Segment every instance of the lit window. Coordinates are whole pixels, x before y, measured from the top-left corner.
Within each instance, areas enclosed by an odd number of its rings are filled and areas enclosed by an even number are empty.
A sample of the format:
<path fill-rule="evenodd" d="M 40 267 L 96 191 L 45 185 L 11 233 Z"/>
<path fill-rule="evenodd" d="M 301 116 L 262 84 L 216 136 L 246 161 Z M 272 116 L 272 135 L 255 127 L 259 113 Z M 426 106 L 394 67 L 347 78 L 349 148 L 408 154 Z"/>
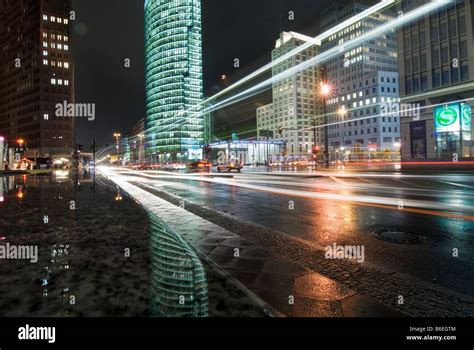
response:
<path fill-rule="evenodd" d="M 68 45 L 64 45 L 64 50 L 67 51 L 68 51 Z"/>
<path fill-rule="evenodd" d="M 55 43 L 51 43 L 51 48 L 55 49 L 56 48 L 56 44 Z"/>
<path fill-rule="evenodd" d="M 48 16 L 45 14 L 43 14 L 43 20 L 47 21 L 48 20 Z"/>
<path fill-rule="evenodd" d="M 47 32 L 43 32 L 42 36 L 43 34 L 43 38 L 47 39 L 47 35 L 48 37 Z"/>
<path fill-rule="evenodd" d="M 55 16 L 51 16 L 51 21 L 54 22 L 56 21 L 56 17 Z"/>
<path fill-rule="evenodd" d="M 68 62 L 64 62 L 64 68 L 68 69 L 69 67 L 69 63 Z"/>
<path fill-rule="evenodd" d="M 62 35 L 58 35 L 58 37 L 57 37 L 60 42 L 62 39 Z"/>
<path fill-rule="evenodd" d="M 55 34 L 51 34 L 51 39 L 54 40 L 56 39 L 56 35 Z"/>
<path fill-rule="evenodd" d="M 56 62 L 55 61 L 51 61 L 51 66 L 56 66 Z"/>
<path fill-rule="evenodd" d="M 63 65 L 63 63 L 62 62 L 58 62 L 58 67 L 62 67 Z"/>
<path fill-rule="evenodd" d="M 68 80 L 64 80 L 64 85 L 69 86 L 69 81 Z"/>
<path fill-rule="evenodd" d="M 43 54 L 44 56 L 48 56 L 48 51 L 44 50 L 43 49 Z"/>
<path fill-rule="evenodd" d="M 58 79 L 58 85 L 63 85 L 63 80 L 62 79 Z"/>
<path fill-rule="evenodd" d="M 48 114 L 44 114 L 44 120 L 49 120 L 49 115 Z"/>
<path fill-rule="evenodd" d="M 43 65 L 48 65 L 48 60 L 46 59 L 43 60 Z"/>
<path fill-rule="evenodd" d="M 62 44 L 58 44 L 57 46 L 59 50 L 60 49 L 61 51 L 62 47 Z"/>
<path fill-rule="evenodd" d="M 63 22 L 64 24 L 68 24 L 68 19 L 64 19 Z"/>
<path fill-rule="evenodd" d="M 57 21 L 58 23 L 62 23 L 62 18 L 58 18 Z"/>
<path fill-rule="evenodd" d="M 48 46 L 48 44 L 45 40 L 43 43 L 43 47 L 47 48 Z"/>
<path fill-rule="evenodd" d="M 51 84 L 54 85 L 56 85 L 56 79 L 54 78 L 51 79 Z"/>
<path fill-rule="evenodd" d="M 64 37 L 64 42 L 68 42 L 68 36 L 64 36 L 63 39 Z"/>

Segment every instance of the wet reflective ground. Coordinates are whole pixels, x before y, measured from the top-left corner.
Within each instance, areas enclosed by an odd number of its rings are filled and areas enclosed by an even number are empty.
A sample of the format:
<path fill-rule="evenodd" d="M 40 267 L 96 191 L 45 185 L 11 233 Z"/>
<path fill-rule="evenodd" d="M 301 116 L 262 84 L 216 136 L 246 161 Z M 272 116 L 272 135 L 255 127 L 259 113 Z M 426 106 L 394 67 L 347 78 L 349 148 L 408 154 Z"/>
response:
<path fill-rule="evenodd" d="M 183 241 L 160 228 L 159 218 L 153 217 L 132 200 L 118 190 L 111 182 L 99 177 L 95 183 L 92 174 L 85 173 L 77 177 L 67 173 L 56 172 L 52 175 L 34 176 L 0 177 L 0 245 L 21 246 L 38 246 L 38 263 L 32 263 L 28 260 L 0 259 L 0 317 L 39 316 L 82 317 L 106 316 L 111 317 L 144 316 L 260 316 L 266 314 L 242 292 L 200 261 Z"/>
<path fill-rule="evenodd" d="M 384 271 L 402 273 L 472 296 L 474 289 L 474 261 L 472 253 L 474 246 L 474 180 L 472 176 L 459 175 L 404 177 L 380 175 L 376 176 L 352 175 L 347 177 L 331 176 L 309 178 L 299 177 L 281 177 L 247 174 L 232 174 L 232 177 L 211 176 L 215 181 L 200 181 L 200 177 L 183 179 L 172 177 L 145 178 L 146 183 L 202 206 L 231 215 L 234 219 L 258 224 L 323 247 L 334 243 L 346 245 L 363 245 L 366 249 L 365 261 Z M 392 242 L 381 239 L 377 233 L 390 230 L 414 235 L 420 241 L 408 242 Z M 379 199 L 381 204 L 362 204 L 354 202 L 353 198 L 365 200 Z M 396 205 L 400 199 L 407 205 L 406 210 L 399 210 Z M 310 198 L 311 194 L 333 196 L 336 198 Z M 409 209 L 411 203 L 421 203 L 419 208 Z M 283 194 L 271 193 L 272 190 L 288 191 Z M 453 249 L 458 250 L 458 257 L 453 257 Z M 244 186 L 258 186 L 256 191 Z M 348 200 L 340 200 L 338 196 L 343 196 Z M 293 208 L 289 208 L 289 200 L 293 203 Z"/>

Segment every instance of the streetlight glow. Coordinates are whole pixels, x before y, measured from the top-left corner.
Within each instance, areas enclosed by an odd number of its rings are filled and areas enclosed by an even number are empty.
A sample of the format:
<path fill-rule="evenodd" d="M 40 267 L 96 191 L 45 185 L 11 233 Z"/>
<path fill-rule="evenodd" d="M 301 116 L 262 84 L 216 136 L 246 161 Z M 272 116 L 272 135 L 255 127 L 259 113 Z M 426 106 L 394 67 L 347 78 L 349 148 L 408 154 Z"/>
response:
<path fill-rule="evenodd" d="M 325 82 L 321 82 L 320 87 L 320 94 L 321 96 L 326 98 L 327 97 L 331 94 L 332 90 L 332 86 L 329 83 Z"/>

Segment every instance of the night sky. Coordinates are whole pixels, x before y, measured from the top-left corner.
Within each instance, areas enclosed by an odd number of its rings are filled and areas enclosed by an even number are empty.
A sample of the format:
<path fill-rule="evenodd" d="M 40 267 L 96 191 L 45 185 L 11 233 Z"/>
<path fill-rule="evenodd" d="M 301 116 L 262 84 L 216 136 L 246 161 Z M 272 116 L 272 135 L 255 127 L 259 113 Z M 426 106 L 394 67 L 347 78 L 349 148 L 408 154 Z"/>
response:
<path fill-rule="evenodd" d="M 76 103 L 96 103 L 96 120 L 92 122 L 78 120 L 76 124 L 77 141 L 88 146 L 94 136 L 98 144 L 113 143 L 113 131 L 119 131 L 125 135 L 137 120 L 145 114 L 144 69 L 144 0 L 72 0 L 73 8 L 76 12 L 76 20 L 74 24 L 73 51 L 75 59 L 75 71 Z M 319 12 L 334 2 L 329 0 L 202 0 L 204 86 L 206 96 L 216 90 L 221 74 L 228 74 L 231 80 L 237 75 L 233 66 L 234 57 L 240 59 L 241 69 L 247 69 L 259 62 L 269 62 L 271 52 L 281 30 L 291 30 L 314 36 L 318 33 Z M 295 11 L 295 21 L 288 21 L 288 11 Z M 124 68 L 124 61 L 128 57 L 131 61 L 131 68 Z"/>

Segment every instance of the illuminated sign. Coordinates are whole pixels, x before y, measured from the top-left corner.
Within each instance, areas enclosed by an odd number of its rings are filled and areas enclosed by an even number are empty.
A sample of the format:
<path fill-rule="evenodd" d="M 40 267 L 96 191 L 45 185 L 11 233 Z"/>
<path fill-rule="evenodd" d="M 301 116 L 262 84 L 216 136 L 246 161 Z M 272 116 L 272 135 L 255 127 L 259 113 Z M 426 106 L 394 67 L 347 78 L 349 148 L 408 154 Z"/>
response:
<path fill-rule="evenodd" d="M 464 131 L 468 131 L 470 132 L 472 128 L 472 107 L 467 103 L 462 103 L 461 106 L 462 126 L 462 130 Z"/>
<path fill-rule="evenodd" d="M 461 127 L 460 118 L 460 106 L 459 102 L 454 104 L 449 104 L 442 106 L 436 107 L 434 111 L 435 127 L 437 132 L 459 132 Z"/>
<path fill-rule="evenodd" d="M 202 149 L 189 149 L 188 152 L 189 156 L 189 160 L 199 160 L 203 159 L 203 154 Z"/>

